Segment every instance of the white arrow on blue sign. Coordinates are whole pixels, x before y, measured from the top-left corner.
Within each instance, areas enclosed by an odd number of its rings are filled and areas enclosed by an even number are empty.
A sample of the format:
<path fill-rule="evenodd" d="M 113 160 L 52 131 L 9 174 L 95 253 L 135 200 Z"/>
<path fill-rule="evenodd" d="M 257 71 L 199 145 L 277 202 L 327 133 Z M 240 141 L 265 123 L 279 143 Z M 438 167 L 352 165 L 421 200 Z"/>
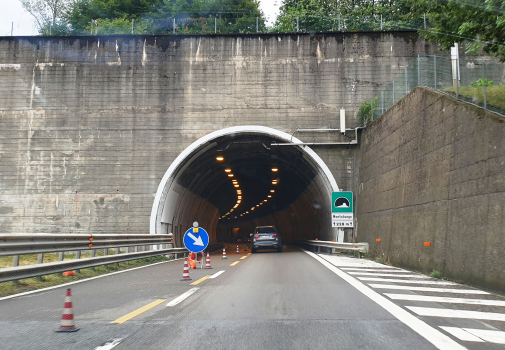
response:
<path fill-rule="evenodd" d="M 208 246 L 209 242 L 209 236 L 207 232 L 203 228 L 199 227 L 193 227 L 188 229 L 185 234 L 183 240 L 185 247 L 190 251 L 194 253 L 198 253 L 204 250 Z"/>

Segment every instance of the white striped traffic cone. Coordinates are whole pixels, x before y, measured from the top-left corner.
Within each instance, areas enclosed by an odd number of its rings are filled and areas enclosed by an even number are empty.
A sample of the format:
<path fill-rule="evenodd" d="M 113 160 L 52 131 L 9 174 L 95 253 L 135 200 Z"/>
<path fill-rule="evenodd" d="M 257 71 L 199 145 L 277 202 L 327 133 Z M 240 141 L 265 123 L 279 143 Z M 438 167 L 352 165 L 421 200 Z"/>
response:
<path fill-rule="evenodd" d="M 239 248 L 238 244 L 237 247 L 236 254 L 240 254 Z"/>
<path fill-rule="evenodd" d="M 66 294 L 63 312 L 60 327 L 56 332 L 75 332 L 79 330 L 79 328 L 76 328 L 74 324 L 74 320 L 72 308 L 73 308 L 71 300 L 71 290 L 72 289 L 68 288 Z"/>
<path fill-rule="evenodd" d="M 212 269 L 210 262 L 210 256 L 209 252 L 207 252 L 206 267 L 204 268 L 208 269 Z"/>
<path fill-rule="evenodd" d="M 223 260 L 227 259 L 226 252 L 225 248 L 223 248 L 223 255 L 222 260 Z"/>
<path fill-rule="evenodd" d="M 193 280 L 190 277 L 189 273 L 188 258 L 185 258 L 183 274 L 183 279 L 182 277 L 181 281 L 188 281 Z"/>

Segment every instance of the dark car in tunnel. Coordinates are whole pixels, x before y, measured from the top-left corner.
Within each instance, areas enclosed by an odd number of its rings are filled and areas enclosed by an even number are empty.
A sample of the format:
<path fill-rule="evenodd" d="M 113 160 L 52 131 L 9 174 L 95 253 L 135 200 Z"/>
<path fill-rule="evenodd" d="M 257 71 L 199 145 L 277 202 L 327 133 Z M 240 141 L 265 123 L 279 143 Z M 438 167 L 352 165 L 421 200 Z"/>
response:
<path fill-rule="evenodd" d="M 281 235 L 278 231 L 275 226 L 256 226 L 254 233 L 250 235 L 252 236 L 251 249 L 252 253 L 256 253 L 258 249 L 277 249 L 278 252 L 282 252 L 282 242 Z"/>

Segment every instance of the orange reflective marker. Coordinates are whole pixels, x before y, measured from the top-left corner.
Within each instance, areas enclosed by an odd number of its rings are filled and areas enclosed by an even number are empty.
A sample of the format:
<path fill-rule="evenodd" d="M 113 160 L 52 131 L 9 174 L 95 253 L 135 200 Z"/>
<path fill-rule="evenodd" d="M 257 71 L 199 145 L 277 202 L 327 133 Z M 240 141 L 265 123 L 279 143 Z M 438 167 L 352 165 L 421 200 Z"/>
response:
<path fill-rule="evenodd" d="M 431 242 L 424 242 L 424 246 L 431 246 Z"/>
<path fill-rule="evenodd" d="M 381 242 L 381 240 L 382 239 L 378 238 L 377 237 L 376 242 Z"/>
<path fill-rule="evenodd" d="M 88 246 L 91 247 L 94 245 L 90 243 Z"/>
<path fill-rule="evenodd" d="M 89 241 L 93 241 L 93 238 L 91 237 L 90 236 Z"/>

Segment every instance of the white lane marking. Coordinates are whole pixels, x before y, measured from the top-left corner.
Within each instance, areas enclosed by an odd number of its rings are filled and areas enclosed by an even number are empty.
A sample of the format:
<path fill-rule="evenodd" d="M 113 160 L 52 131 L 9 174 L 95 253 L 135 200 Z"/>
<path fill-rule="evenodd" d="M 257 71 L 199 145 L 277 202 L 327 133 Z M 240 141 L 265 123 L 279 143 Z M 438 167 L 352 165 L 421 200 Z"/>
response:
<path fill-rule="evenodd" d="M 221 270 L 209 277 L 209 279 L 213 279 L 216 278 L 225 272 L 225 270 Z"/>
<path fill-rule="evenodd" d="M 416 291 L 435 292 L 446 293 L 469 294 L 490 294 L 483 291 L 478 290 L 458 289 L 440 288 L 428 287 L 406 286 L 393 285 L 377 284 L 369 284 L 372 288 L 381 289 L 390 289 L 405 290 Z"/>
<path fill-rule="evenodd" d="M 0 301 L 4 300 L 36 293 L 54 289 L 65 287 L 71 285 L 89 281 L 113 275 L 127 272 L 156 265 L 180 260 L 184 260 L 182 258 L 172 260 L 159 262 L 151 264 L 133 268 L 101 275 L 67 283 L 49 287 L 35 290 L 16 294 L 0 298 Z"/>
<path fill-rule="evenodd" d="M 421 316 L 436 317 L 454 318 L 467 319 L 490 320 L 497 321 L 505 321 L 505 314 L 497 313 L 474 311 L 460 310 L 456 310 L 441 308 L 428 308 L 420 307 L 406 306 L 408 309 Z"/>
<path fill-rule="evenodd" d="M 398 283 L 415 284 L 425 284 L 444 285 L 457 285 L 454 283 L 445 281 L 433 280 L 414 280 L 394 279 L 384 278 L 364 277 L 356 277 L 360 280 L 364 281 L 385 282 L 394 282 Z"/>
<path fill-rule="evenodd" d="M 119 339 L 114 339 L 107 341 L 104 345 L 96 347 L 94 350 L 109 350 L 113 348 L 121 342 L 122 338 L 117 338 Z"/>
<path fill-rule="evenodd" d="M 341 270 L 350 271 L 356 271 L 375 272 L 379 272 L 396 273 L 411 273 L 411 271 L 404 270 L 400 269 L 391 268 L 387 269 L 383 269 L 379 267 L 375 268 L 341 268 Z"/>
<path fill-rule="evenodd" d="M 378 263 L 365 259 L 360 259 L 340 256 L 336 257 L 337 256 L 330 256 L 322 254 L 318 255 L 325 258 L 336 258 L 331 262 L 334 266 L 339 267 L 346 267 L 373 268 L 396 269 L 395 267 Z"/>
<path fill-rule="evenodd" d="M 444 350 L 462 350 L 466 348 L 453 340 L 449 337 L 438 330 L 432 327 L 412 314 L 402 308 L 368 287 L 353 277 L 342 271 L 321 257 L 311 252 L 304 251 L 318 261 L 334 273 L 347 282 L 359 291 L 382 307 L 391 314 L 435 346 L 439 349 Z"/>
<path fill-rule="evenodd" d="M 474 329 L 464 328 L 464 330 L 488 342 L 496 343 L 501 344 L 505 344 L 505 332 L 492 330 Z"/>
<path fill-rule="evenodd" d="M 463 329 L 456 327 L 444 327 L 440 326 L 440 328 L 449 333 L 455 337 L 463 341 L 480 342 L 484 342 L 482 339 L 469 333 Z"/>
<path fill-rule="evenodd" d="M 394 277 L 413 278 L 427 278 L 427 277 L 423 275 L 407 274 L 404 275 L 387 273 L 379 273 L 361 272 L 347 272 L 352 275 L 372 276 Z"/>
<path fill-rule="evenodd" d="M 200 288 L 197 287 L 195 287 L 193 288 L 174 299 L 165 306 L 170 307 L 171 307 L 175 306 L 193 294 Z"/>
<path fill-rule="evenodd" d="M 432 302 L 444 303 L 467 304 L 479 305 L 498 306 L 505 306 L 505 301 L 499 300 L 470 299 L 466 298 L 456 298 L 433 296 L 429 296 L 410 294 L 397 294 L 383 293 L 388 297 L 395 300 L 421 301 Z"/>

